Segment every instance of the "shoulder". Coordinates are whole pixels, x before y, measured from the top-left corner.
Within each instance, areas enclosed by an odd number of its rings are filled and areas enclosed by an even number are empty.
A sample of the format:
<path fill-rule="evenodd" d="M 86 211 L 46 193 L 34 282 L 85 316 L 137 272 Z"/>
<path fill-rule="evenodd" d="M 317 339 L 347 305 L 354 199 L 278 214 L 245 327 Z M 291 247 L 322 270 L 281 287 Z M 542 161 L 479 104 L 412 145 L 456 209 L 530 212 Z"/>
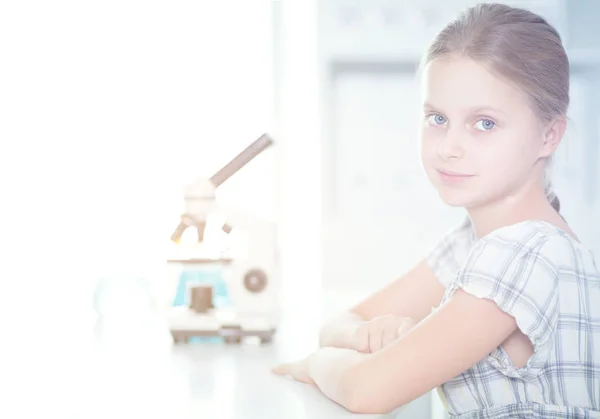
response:
<path fill-rule="evenodd" d="M 494 242 L 510 244 L 531 244 L 529 245 L 539 244 L 546 241 L 551 233 L 549 225 L 540 221 L 524 221 L 518 223 L 502 227 L 495 230 L 480 239 L 478 243 L 496 243 Z"/>
<path fill-rule="evenodd" d="M 463 288 L 478 296 L 494 300 L 507 312 L 512 313 L 512 306 L 526 300 L 526 306 L 548 307 L 549 301 L 555 299 L 561 264 L 560 260 L 564 258 L 564 250 L 569 242 L 558 230 L 549 224 L 539 221 L 528 221 L 500 228 L 481 238 L 473 247 L 454 279 L 445 299 L 449 297 L 456 288 Z"/>
<path fill-rule="evenodd" d="M 558 258 L 570 250 L 574 250 L 580 245 L 565 232 L 546 222 L 535 220 L 529 220 L 500 228 L 493 231 L 476 242 L 468 259 L 479 258 L 486 255 L 492 267 L 501 261 L 514 261 L 520 258 L 529 257 L 532 261 L 545 262 L 549 265 L 555 264 Z"/>
<path fill-rule="evenodd" d="M 454 280 L 454 286 L 463 288 L 468 287 L 485 295 L 498 294 L 503 294 L 503 298 L 512 298 L 521 292 L 527 290 L 535 293 L 537 289 L 545 287 L 555 288 L 559 269 L 556 261 L 561 252 L 561 247 L 556 245 L 564 241 L 550 225 L 542 222 L 532 221 L 527 221 L 497 229 L 477 241 L 466 258 Z"/>
<path fill-rule="evenodd" d="M 465 220 L 447 231 L 433 247 L 429 249 L 426 255 L 426 262 L 432 270 L 434 274 L 445 288 L 449 285 L 464 262 L 475 242 L 475 235 L 469 218 L 465 216 Z"/>

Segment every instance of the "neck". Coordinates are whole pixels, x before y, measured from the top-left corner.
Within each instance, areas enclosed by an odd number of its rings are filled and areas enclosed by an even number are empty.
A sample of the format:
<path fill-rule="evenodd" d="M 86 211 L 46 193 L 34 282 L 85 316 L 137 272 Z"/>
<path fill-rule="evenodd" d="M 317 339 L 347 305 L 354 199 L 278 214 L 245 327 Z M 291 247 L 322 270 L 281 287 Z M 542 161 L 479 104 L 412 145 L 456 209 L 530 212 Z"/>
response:
<path fill-rule="evenodd" d="M 497 201 L 478 207 L 467 208 L 467 211 L 477 237 L 482 238 L 497 229 L 524 221 L 529 220 L 552 220 L 556 214 L 546 197 L 543 189 L 538 185 L 528 185 L 528 187 L 524 187 L 516 194 L 505 197 Z"/>

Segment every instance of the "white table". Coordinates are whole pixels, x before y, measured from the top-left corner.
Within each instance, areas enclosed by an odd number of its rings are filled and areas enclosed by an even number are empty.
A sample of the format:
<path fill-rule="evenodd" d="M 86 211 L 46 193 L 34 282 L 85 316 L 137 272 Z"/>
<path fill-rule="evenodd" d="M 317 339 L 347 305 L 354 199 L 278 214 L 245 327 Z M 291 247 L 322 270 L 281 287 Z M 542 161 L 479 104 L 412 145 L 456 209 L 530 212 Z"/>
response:
<path fill-rule="evenodd" d="M 325 397 L 315 386 L 297 382 L 289 378 L 272 374 L 269 369 L 280 360 L 289 360 L 281 346 L 275 343 L 267 346 L 249 345 L 192 344 L 174 346 L 170 354 L 159 352 L 136 355 L 136 351 L 130 349 L 127 354 L 122 351 L 112 353 L 98 352 L 86 373 L 88 386 L 85 417 L 91 419 L 125 418 L 206 419 L 266 419 L 271 418 L 306 419 L 392 418 L 396 415 L 367 415 L 353 414 Z"/>
<path fill-rule="evenodd" d="M 80 375 L 88 388 L 83 395 L 85 402 L 78 396 L 86 419 L 144 418 L 187 419 L 266 419 L 271 418 L 302 419 L 391 418 L 397 415 L 369 415 L 353 414 L 327 398 L 314 386 L 297 382 L 288 377 L 276 376 L 269 369 L 280 362 L 297 359 L 308 354 L 316 344 L 316 336 L 299 330 L 291 324 L 286 328 L 276 335 L 273 343 L 261 346 L 257 344 L 230 345 L 215 343 L 195 343 L 161 347 L 133 338 L 123 344 L 115 343 L 107 348 L 93 350 L 85 362 L 85 372 Z"/>
<path fill-rule="evenodd" d="M 271 374 L 271 367 L 281 362 L 295 360 L 305 356 L 317 347 L 317 333 L 320 314 L 298 308 L 286 319 L 282 321 L 273 342 L 267 345 L 186 344 L 174 345 L 166 344 L 160 337 L 168 336 L 168 331 L 156 338 L 154 331 L 145 336 L 143 331 L 133 332 L 126 328 L 123 335 L 114 335 L 104 347 L 93 343 L 53 349 L 53 345 L 43 345 L 42 352 L 34 351 L 42 368 L 36 371 L 36 379 L 26 382 L 27 392 L 21 400 L 13 400 L 23 411 L 46 414 L 54 411 L 63 418 L 84 419 L 213 419 L 262 419 L 275 418 L 298 419 L 393 418 L 406 419 L 429 419 L 429 400 L 425 398 L 416 401 L 401 410 L 401 414 L 375 415 L 352 414 L 327 398 L 314 386 L 296 382 L 289 378 Z M 35 400 L 26 395 L 36 393 Z M 36 354 L 45 354 L 42 359 Z"/>
<path fill-rule="evenodd" d="M 277 346 L 265 347 L 227 347 L 205 346 L 197 347 L 176 348 L 176 352 L 181 356 L 182 365 L 186 365 L 191 390 L 193 410 L 198 413 L 195 417 L 210 417 L 226 419 L 233 418 L 279 418 L 302 419 L 329 418 L 333 419 L 386 417 L 381 415 L 355 415 L 328 399 L 314 386 L 296 382 L 289 378 L 273 375 L 270 371 L 270 367 L 276 364 L 279 357 Z"/>

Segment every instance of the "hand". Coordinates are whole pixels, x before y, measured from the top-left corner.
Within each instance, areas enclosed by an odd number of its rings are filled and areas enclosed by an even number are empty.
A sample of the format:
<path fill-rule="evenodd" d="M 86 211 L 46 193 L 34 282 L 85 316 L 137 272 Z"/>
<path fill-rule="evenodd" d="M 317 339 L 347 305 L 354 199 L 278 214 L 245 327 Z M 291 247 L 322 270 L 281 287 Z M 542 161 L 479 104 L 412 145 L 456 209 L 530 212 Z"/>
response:
<path fill-rule="evenodd" d="M 314 380 L 309 376 L 308 369 L 308 365 L 310 360 L 310 356 L 296 362 L 280 364 L 272 369 L 272 372 L 278 375 L 290 375 L 294 380 L 309 384 L 314 384 Z"/>
<path fill-rule="evenodd" d="M 413 319 L 406 317 L 399 317 L 392 315 L 387 315 L 376 317 L 369 321 L 364 322 L 356 329 L 354 337 L 355 349 L 360 352 L 369 353 L 374 353 L 384 348 L 397 339 L 408 332 L 416 324 Z"/>

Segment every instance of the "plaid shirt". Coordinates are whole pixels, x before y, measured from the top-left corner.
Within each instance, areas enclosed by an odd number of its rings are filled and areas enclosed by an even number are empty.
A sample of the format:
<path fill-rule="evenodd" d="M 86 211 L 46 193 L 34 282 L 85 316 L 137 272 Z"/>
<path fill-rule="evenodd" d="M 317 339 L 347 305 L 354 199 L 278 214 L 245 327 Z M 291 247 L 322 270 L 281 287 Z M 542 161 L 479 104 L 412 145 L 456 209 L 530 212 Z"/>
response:
<path fill-rule="evenodd" d="M 470 224 L 466 222 L 450 232 L 428 255 L 427 261 L 446 289 L 442 304 L 459 288 L 475 296 L 492 300 L 503 310 L 514 317 L 521 332 L 528 336 L 534 348 L 534 353 L 524 368 L 516 368 L 501 346 L 471 368 L 441 386 L 441 392 L 451 418 L 600 418 L 600 275 L 591 253 L 562 230 L 542 221 L 526 221 L 497 230 L 477 241 Z"/>

